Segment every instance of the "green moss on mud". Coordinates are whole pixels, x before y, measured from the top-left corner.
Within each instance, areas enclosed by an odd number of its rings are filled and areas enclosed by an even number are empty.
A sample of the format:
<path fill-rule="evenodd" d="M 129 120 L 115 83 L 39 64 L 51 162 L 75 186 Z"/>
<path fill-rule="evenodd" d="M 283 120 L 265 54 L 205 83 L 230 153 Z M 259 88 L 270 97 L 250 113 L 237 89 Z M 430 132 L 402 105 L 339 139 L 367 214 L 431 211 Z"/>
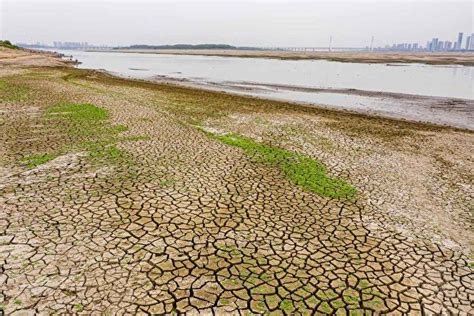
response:
<path fill-rule="evenodd" d="M 354 198 L 357 192 L 355 188 L 343 180 L 337 178 L 333 178 L 327 175 L 327 171 L 324 165 L 316 160 L 304 155 L 283 149 L 255 142 L 248 138 L 233 134 L 219 135 L 206 132 L 207 135 L 226 144 L 243 149 L 245 153 L 257 161 L 278 167 L 292 182 L 306 190 L 331 198 Z"/>
<path fill-rule="evenodd" d="M 35 154 L 25 157 L 22 162 L 25 165 L 29 168 L 34 168 L 51 160 L 55 158 L 55 155 L 46 153 L 44 154 Z"/>
<path fill-rule="evenodd" d="M 26 86 L 15 83 L 5 80 L 0 80 L 0 102 L 3 101 L 17 102 L 26 101 L 28 98 L 28 94 L 29 90 Z"/>
<path fill-rule="evenodd" d="M 127 130 L 128 128 L 122 125 L 110 126 L 106 121 L 109 117 L 109 112 L 92 104 L 59 103 L 47 110 L 46 114 L 65 128 L 70 137 L 71 141 L 70 147 L 88 151 L 91 158 L 98 160 L 103 160 L 107 161 L 120 159 L 125 157 L 125 153 L 116 146 L 118 139 L 117 134 Z"/>
<path fill-rule="evenodd" d="M 109 114 L 106 110 L 98 107 L 92 104 L 80 104 L 63 102 L 55 105 L 47 109 L 45 113 L 44 118 L 48 120 L 48 125 L 51 126 L 58 132 L 65 135 L 59 143 L 46 153 L 34 153 L 26 156 L 20 163 L 30 168 L 34 168 L 51 160 L 58 156 L 68 152 L 77 151 L 87 151 L 92 160 L 98 162 L 110 162 L 128 159 L 128 155 L 116 146 L 121 140 L 118 134 L 129 129 L 123 125 L 111 126 L 107 121 Z"/>

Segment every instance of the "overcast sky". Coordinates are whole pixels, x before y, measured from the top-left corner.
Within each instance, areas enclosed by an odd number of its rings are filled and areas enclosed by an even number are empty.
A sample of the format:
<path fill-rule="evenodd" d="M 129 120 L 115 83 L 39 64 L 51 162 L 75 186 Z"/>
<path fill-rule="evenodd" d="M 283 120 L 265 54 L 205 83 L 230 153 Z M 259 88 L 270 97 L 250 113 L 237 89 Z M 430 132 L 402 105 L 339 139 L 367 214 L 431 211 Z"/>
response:
<path fill-rule="evenodd" d="M 357 47 L 370 45 L 371 36 L 375 36 L 375 45 L 382 45 L 398 42 L 419 42 L 424 44 L 432 37 L 454 40 L 458 32 L 473 33 L 474 0 L 451 1 L 365 0 L 326 1 L 238 0 L 151 0 L 0 0 L 0 37 L 19 42 L 85 41 L 96 44 L 120 45 L 137 44 L 214 43 L 225 43 L 237 45 L 268 46 L 327 46 L 331 35 L 333 36 L 333 46 Z"/>

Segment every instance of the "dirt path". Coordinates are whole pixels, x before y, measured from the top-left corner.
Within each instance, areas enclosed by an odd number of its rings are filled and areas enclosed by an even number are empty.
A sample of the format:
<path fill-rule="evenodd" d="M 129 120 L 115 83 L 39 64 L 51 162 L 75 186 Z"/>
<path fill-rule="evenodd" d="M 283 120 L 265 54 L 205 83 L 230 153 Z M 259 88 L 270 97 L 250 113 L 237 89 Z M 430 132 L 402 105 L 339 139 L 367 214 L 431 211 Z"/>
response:
<path fill-rule="evenodd" d="M 472 185 L 474 140 L 472 133 L 302 107 L 190 89 L 122 80 L 96 73 L 63 68 L 16 68 L 0 66 L 0 145 L 0 303 L 8 314 L 92 313 L 129 314 L 144 313 L 287 314 L 336 314 L 393 313 L 397 314 L 472 313 L 473 274 L 470 256 L 472 249 Z M 303 189 L 288 178 L 283 169 L 210 137 L 200 128 L 219 134 L 231 132 L 277 148 L 303 154 L 324 164 L 329 175 L 347 181 L 357 189 L 356 199 L 332 198 Z"/>

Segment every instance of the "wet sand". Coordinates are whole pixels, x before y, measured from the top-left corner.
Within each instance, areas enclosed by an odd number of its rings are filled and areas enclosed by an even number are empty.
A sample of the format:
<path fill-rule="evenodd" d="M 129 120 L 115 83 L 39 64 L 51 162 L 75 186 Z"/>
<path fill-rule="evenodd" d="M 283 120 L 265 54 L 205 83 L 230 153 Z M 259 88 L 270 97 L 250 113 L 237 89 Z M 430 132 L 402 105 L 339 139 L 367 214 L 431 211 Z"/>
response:
<path fill-rule="evenodd" d="M 170 83 L 195 88 L 241 95 L 249 95 L 258 98 L 290 102 L 298 106 L 312 106 L 340 111 L 351 112 L 421 123 L 426 123 L 453 127 L 463 129 L 474 130 L 474 100 L 424 96 L 399 93 L 382 92 L 352 89 L 330 89 L 302 87 L 289 85 L 261 84 L 250 82 L 213 82 L 197 81 L 180 78 L 179 79 L 166 76 L 155 76 L 152 81 L 163 83 Z M 351 102 L 347 102 L 344 106 L 339 106 L 312 102 L 310 97 L 313 93 L 326 95 L 329 102 L 337 98 L 343 103 L 345 98 L 352 96 L 364 102 L 366 106 L 350 106 Z M 301 101 L 292 101 L 292 99 L 300 97 Z M 308 95 L 307 101 L 303 100 Z"/>

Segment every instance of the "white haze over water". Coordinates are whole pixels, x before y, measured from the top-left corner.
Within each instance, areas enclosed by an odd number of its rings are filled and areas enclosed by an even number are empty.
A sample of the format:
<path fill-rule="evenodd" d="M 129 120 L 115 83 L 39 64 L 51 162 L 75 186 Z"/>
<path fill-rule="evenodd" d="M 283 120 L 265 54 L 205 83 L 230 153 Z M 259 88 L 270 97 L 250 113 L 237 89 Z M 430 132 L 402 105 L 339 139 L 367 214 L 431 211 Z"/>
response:
<path fill-rule="evenodd" d="M 0 37 L 17 42 L 30 42 L 76 41 L 110 45 L 196 43 L 222 43 L 245 46 L 328 46 L 329 36 L 333 35 L 333 46 L 361 47 L 370 45 L 371 36 L 375 36 L 375 46 L 381 46 L 398 42 L 418 42 L 424 45 L 428 39 L 435 37 L 445 40 L 455 41 L 458 32 L 473 33 L 474 1 L 409 1 L 405 0 L 391 1 L 384 0 L 306 1 L 286 1 L 256 0 L 252 1 L 160 0 L 153 1 L 139 0 L 94 0 L 0 0 Z"/>

